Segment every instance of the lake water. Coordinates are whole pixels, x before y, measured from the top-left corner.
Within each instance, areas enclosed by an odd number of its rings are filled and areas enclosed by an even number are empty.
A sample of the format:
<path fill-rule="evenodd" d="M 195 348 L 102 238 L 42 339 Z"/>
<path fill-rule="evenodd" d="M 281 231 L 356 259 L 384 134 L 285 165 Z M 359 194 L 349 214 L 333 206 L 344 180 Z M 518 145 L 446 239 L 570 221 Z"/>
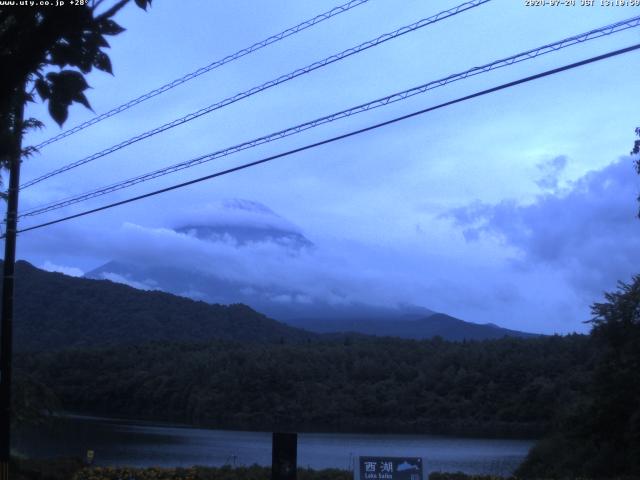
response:
<path fill-rule="evenodd" d="M 12 443 L 14 451 L 33 457 L 85 456 L 87 449 L 94 450 L 96 465 L 145 466 L 181 466 L 204 465 L 208 466 L 237 465 L 271 465 L 271 434 L 263 432 L 213 430 L 181 426 L 94 417 L 70 416 L 54 428 L 27 428 L 15 433 Z M 423 456 L 426 472 L 441 471 L 502 475 L 511 474 L 524 458 L 534 442 L 527 440 L 476 439 L 421 435 L 338 434 L 303 433 L 298 436 L 298 466 L 316 469 L 327 468 L 351 469 L 356 456 Z"/>

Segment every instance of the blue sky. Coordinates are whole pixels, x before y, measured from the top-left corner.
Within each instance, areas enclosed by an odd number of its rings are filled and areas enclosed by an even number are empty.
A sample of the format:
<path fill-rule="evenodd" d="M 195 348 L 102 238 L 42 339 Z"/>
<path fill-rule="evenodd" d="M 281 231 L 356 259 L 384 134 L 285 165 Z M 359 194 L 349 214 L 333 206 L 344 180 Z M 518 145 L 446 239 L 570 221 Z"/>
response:
<path fill-rule="evenodd" d="M 130 205 L 28 233 L 20 236 L 18 256 L 38 265 L 78 274 L 90 270 L 117 256 L 153 260 L 175 255 L 197 268 L 208 250 L 190 252 L 179 240 L 173 245 L 163 229 L 179 227 L 194 212 L 214 220 L 224 199 L 245 199 L 266 205 L 313 241 L 318 251 L 291 261 L 274 251 L 228 252 L 251 273 L 316 288 L 319 277 L 328 292 L 334 283 L 351 300 L 388 304 L 414 303 L 468 320 L 542 333 L 586 331 L 590 304 L 638 271 L 640 222 L 636 217 L 639 181 L 628 154 L 639 122 L 635 100 L 640 53 L 632 53 L 467 102 L 262 166 Z M 20 205 L 24 209 L 165 166 L 610 23 L 640 14 L 640 7 L 525 7 L 523 1 L 496 0 L 262 93 L 23 191 Z M 99 72 L 89 75 L 89 99 L 97 114 L 334 6 L 338 2 L 157 0 L 147 13 L 129 5 L 117 19 L 128 31 L 110 40 L 115 77 Z M 41 154 L 24 163 L 22 178 L 27 180 L 229 96 L 457 4 L 453 2 L 371 0 L 364 5 L 181 86 L 135 108 L 43 149 Z M 46 220 L 192 178 L 446 101 L 475 91 L 639 42 L 640 29 L 633 29 L 419 95 L 411 99 L 79 205 L 38 218 Z M 61 131 L 39 104 L 28 112 L 46 122 L 46 130 L 30 134 L 26 143 L 37 143 Z M 66 129 L 92 117 L 93 112 L 73 106 Z M 272 267 L 247 268 L 261 262 Z"/>

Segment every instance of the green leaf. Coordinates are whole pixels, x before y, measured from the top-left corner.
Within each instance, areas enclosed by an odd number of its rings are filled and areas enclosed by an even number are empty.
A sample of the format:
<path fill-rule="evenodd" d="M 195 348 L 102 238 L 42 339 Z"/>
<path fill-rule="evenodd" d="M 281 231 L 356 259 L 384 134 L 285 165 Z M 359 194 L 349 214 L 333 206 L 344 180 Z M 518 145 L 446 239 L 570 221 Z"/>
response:
<path fill-rule="evenodd" d="M 81 60 L 81 50 L 65 43 L 59 43 L 50 48 L 50 63 L 62 67 L 69 65 L 77 66 Z"/>
<path fill-rule="evenodd" d="M 61 127 L 68 117 L 68 104 L 58 100 L 52 98 L 49 102 L 48 110 L 51 116 L 56 122 Z"/>
<path fill-rule="evenodd" d="M 79 91 L 81 92 L 89 87 L 83 75 L 79 72 L 71 70 L 64 70 L 59 73 L 57 79 L 53 83 L 56 88 L 62 88 L 71 93 L 68 98 L 72 98 L 74 93 Z"/>
<path fill-rule="evenodd" d="M 78 65 L 77 65 L 80 70 L 85 74 L 90 72 L 91 70 L 94 56 L 89 53 L 85 52 L 82 57 Z"/>
<path fill-rule="evenodd" d="M 101 34 L 106 35 L 117 35 L 126 30 L 114 21 L 109 19 L 105 19 L 100 22 L 100 26 Z"/>
<path fill-rule="evenodd" d="M 77 93 L 73 98 L 73 100 L 84 105 L 87 109 L 92 110 L 92 109 L 88 100 L 84 94 L 85 93 Z"/>
<path fill-rule="evenodd" d="M 111 62 L 108 56 L 103 52 L 99 51 L 94 58 L 93 65 L 100 70 L 104 71 L 108 73 L 113 74 Z"/>
<path fill-rule="evenodd" d="M 147 7 L 151 5 L 151 0 L 135 0 L 136 5 L 146 11 Z"/>
<path fill-rule="evenodd" d="M 83 75 L 79 72 L 71 70 L 65 70 L 58 73 L 52 71 L 46 75 L 50 83 L 51 94 L 49 101 L 49 111 L 52 117 L 58 124 L 62 125 L 68 116 L 68 107 L 73 102 L 81 103 L 86 107 L 90 109 L 90 105 L 83 91 L 89 87 Z"/>
<path fill-rule="evenodd" d="M 102 35 L 98 34 L 96 34 L 94 40 L 99 47 L 109 48 L 110 46 L 106 39 Z"/>
<path fill-rule="evenodd" d="M 40 129 L 44 128 L 45 125 L 39 120 L 35 118 L 31 117 L 30 117 L 23 122 L 23 132 L 34 129 Z"/>
<path fill-rule="evenodd" d="M 34 154 L 39 153 L 39 150 L 34 146 L 28 146 L 24 148 L 23 148 L 21 152 L 22 159 L 23 158 L 28 158 L 33 156 Z"/>
<path fill-rule="evenodd" d="M 43 101 L 51 97 L 51 91 L 48 82 L 42 78 L 40 78 L 35 81 L 35 87 L 37 92 Z"/>

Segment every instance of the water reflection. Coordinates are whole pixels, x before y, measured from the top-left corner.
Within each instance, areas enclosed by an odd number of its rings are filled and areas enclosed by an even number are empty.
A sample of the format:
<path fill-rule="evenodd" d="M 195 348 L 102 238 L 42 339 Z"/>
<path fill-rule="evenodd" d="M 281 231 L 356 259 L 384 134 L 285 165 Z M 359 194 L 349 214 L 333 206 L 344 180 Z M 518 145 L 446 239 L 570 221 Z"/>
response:
<path fill-rule="evenodd" d="M 84 456 L 89 448 L 95 451 L 95 463 L 99 465 L 143 466 L 242 465 L 271 465 L 271 434 L 264 432 L 247 432 L 201 429 L 192 427 L 89 417 L 74 416 L 59 420 L 54 427 L 24 428 L 15 434 L 13 445 L 16 452 L 35 457 L 70 456 Z M 424 456 L 426 471 L 461 471 L 466 473 L 504 475 L 511 474 L 524 457 L 534 442 L 526 440 L 476 439 L 416 435 L 324 434 L 299 434 L 298 465 L 315 469 L 326 468 L 351 468 L 355 457 L 362 455 Z"/>

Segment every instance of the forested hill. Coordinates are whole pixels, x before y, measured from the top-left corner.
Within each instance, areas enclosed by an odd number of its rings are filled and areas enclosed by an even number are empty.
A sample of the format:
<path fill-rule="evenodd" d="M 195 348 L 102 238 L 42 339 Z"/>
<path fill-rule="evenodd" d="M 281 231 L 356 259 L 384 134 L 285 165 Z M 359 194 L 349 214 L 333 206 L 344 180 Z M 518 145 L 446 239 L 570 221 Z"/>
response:
<path fill-rule="evenodd" d="M 225 305 L 211 304 L 159 291 L 140 290 L 111 281 L 72 277 L 58 273 L 43 271 L 24 261 L 16 263 L 15 322 L 14 338 L 16 349 L 32 351 L 96 346 L 137 344 L 153 341 L 207 341 L 216 339 L 238 341 L 279 342 L 303 342 L 310 339 L 355 337 L 364 335 L 393 336 L 408 338 L 429 338 L 437 336 L 450 340 L 501 338 L 505 336 L 534 336 L 489 325 L 480 325 L 467 322 L 442 314 L 432 314 L 426 317 L 348 319 L 335 320 L 319 319 L 283 323 L 268 317 L 243 304 Z"/>
<path fill-rule="evenodd" d="M 582 399 L 590 377 L 592 351 L 589 346 L 589 336 L 574 336 L 525 339 L 506 338 L 479 342 L 449 342 L 438 339 L 418 341 L 389 338 L 361 338 L 293 344 L 240 344 L 215 341 L 208 344 L 184 344 L 168 343 L 18 356 L 16 365 L 53 390 L 67 410 L 87 413 L 175 421 L 226 428 L 274 430 L 280 428 L 298 430 L 406 432 L 534 437 L 550 430 L 556 414 Z"/>
<path fill-rule="evenodd" d="M 226 306 L 209 304 L 157 291 L 144 291 L 108 281 L 88 280 L 40 270 L 25 261 L 18 261 L 16 267 L 14 342 L 17 351 L 55 350 L 73 347 L 140 344 L 152 341 L 207 341 L 212 339 L 266 342 L 298 342 L 313 338 L 317 335 L 274 321 L 242 304 Z"/>

